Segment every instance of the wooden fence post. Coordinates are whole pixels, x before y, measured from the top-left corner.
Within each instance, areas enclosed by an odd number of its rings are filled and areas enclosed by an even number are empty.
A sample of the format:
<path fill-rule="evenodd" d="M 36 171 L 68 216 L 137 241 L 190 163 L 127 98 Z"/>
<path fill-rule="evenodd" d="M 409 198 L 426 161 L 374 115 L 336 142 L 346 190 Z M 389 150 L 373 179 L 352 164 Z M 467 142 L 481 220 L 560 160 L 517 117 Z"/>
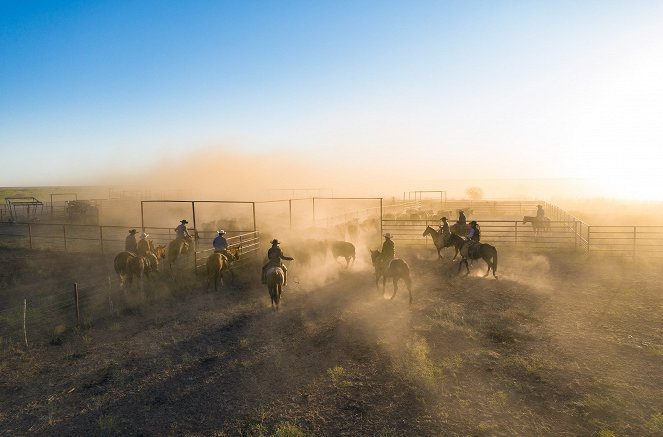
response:
<path fill-rule="evenodd" d="M 112 286 L 111 279 L 110 275 L 107 276 L 108 282 L 108 292 L 109 310 L 111 315 L 113 315 L 113 310 L 112 291 Z"/>
<path fill-rule="evenodd" d="M 62 227 L 63 233 L 64 251 L 67 252 L 67 248 L 66 233 L 66 225 L 63 224 Z"/>
<path fill-rule="evenodd" d="M 587 228 L 587 253 L 590 254 L 590 242 L 591 226 L 588 225 Z"/>
<path fill-rule="evenodd" d="M 78 284 L 74 282 L 74 292 L 75 312 L 77 326 L 80 326 L 80 314 L 79 299 L 79 295 Z"/>
<path fill-rule="evenodd" d="M 27 331 L 26 327 L 27 311 L 27 299 L 24 299 L 24 303 L 23 320 L 24 341 L 25 343 L 26 349 L 28 348 Z"/>
<path fill-rule="evenodd" d="M 104 255 L 104 250 L 103 233 L 103 227 L 101 226 L 99 227 L 100 235 L 100 242 L 101 254 Z"/>

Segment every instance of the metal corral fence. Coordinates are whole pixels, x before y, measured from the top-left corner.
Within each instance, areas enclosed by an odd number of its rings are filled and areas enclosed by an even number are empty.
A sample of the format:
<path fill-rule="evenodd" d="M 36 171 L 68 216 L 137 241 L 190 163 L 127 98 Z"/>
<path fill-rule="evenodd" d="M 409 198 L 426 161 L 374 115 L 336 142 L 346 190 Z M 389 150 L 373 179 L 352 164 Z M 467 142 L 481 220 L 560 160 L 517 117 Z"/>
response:
<path fill-rule="evenodd" d="M 587 240 L 586 251 L 591 254 L 596 253 L 621 256 L 631 256 L 635 257 L 640 255 L 659 258 L 663 256 L 663 226 L 587 226 Z"/>
<path fill-rule="evenodd" d="M 61 251 L 76 253 L 90 253 L 115 254 L 125 249 L 125 239 L 131 227 L 121 226 L 107 226 L 31 223 L 17 223 L 9 224 L 0 224 L 0 244 L 6 247 Z M 250 254 L 257 250 L 258 231 L 227 230 L 227 238 L 230 244 L 242 243 L 242 254 Z M 145 227 L 145 231 L 148 235 L 148 239 L 153 241 L 155 246 L 166 245 L 175 238 L 174 228 Z M 202 248 L 210 247 L 216 232 L 206 231 L 197 232 L 191 228 L 192 235 L 196 235 L 194 251 L 205 252 Z M 134 228 L 140 230 L 139 225 Z"/>
<path fill-rule="evenodd" d="M 573 221 L 551 221 L 550 231 L 544 231 L 537 234 L 530 224 L 524 224 L 519 220 L 480 220 L 481 241 L 502 247 L 524 246 L 543 249 L 568 248 L 583 248 L 583 242 L 578 233 L 578 223 Z M 436 220 L 383 220 L 383 230 L 392 234 L 396 244 L 409 245 L 434 245 L 429 235 L 425 239 L 422 235 L 427 226 L 432 226 L 436 231 L 440 222 Z"/>
<path fill-rule="evenodd" d="M 253 261 L 259 258 L 260 250 L 260 234 L 256 231 L 242 233 L 226 238 L 230 249 L 239 248 L 239 259 L 233 263 L 233 269 L 239 269 L 246 267 Z M 194 251 L 194 270 L 196 273 L 201 272 L 205 272 L 207 258 L 215 251 L 212 247 L 205 249 Z M 216 237 L 217 232 L 205 232 L 205 239 Z"/>

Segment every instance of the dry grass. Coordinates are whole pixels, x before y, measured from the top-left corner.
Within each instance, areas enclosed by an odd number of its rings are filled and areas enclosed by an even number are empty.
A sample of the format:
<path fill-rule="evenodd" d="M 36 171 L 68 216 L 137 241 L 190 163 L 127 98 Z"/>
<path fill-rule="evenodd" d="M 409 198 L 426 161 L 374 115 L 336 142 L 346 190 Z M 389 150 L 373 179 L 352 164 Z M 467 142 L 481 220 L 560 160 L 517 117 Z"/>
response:
<path fill-rule="evenodd" d="M 5 351 L 0 379 L 0 428 L 9 434 L 148 435 L 197 435 L 293 436 L 314 435 L 546 435 L 657 436 L 663 431 L 663 376 L 660 371 L 663 342 L 663 317 L 657 265 L 615 260 L 587 259 L 582 255 L 541 253 L 546 263 L 527 263 L 532 254 L 521 252 L 501 253 L 499 281 L 474 276 L 485 266 L 475 264 L 469 277 L 457 277 L 455 263 L 434 260 L 434 253 L 399 251 L 414 270 L 414 303 L 409 306 L 403 292 L 392 302 L 379 296 L 369 271 L 352 270 L 333 275 L 330 283 L 307 286 L 305 279 L 285 290 L 281 312 L 271 313 L 266 289 L 240 274 L 238 286 L 215 293 L 206 292 L 202 283 L 182 281 L 181 289 L 155 290 L 152 296 L 135 303 L 129 311 L 61 337 L 61 345 L 42 344 L 26 352 L 16 345 Z M 304 279 L 294 264 L 291 273 Z"/>

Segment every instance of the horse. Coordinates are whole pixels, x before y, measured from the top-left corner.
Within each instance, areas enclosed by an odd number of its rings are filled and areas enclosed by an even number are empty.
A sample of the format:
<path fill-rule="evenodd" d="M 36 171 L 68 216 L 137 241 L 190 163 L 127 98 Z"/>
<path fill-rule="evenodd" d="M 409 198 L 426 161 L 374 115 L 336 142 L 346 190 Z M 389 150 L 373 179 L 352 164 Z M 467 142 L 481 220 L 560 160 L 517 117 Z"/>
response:
<path fill-rule="evenodd" d="M 442 258 L 440 253 L 441 249 L 448 247 L 454 247 L 455 251 L 454 258 L 453 256 L 452 261 L 455 260 L 461 249 L 463 245 L 465 240 L 458 235 L 452 232 L 448 238 L 446 242 L 444 242 L 442 236 L 439 231 L 436 230 L 429 225 L 425 230 L 422 235 L 423 236 L 431 235 L 438 254 L 438 259 Z"/>
<path fill-rule="evenodd" d="M 399 258 L 395 258 L 390 261 L 388 265 L 379 258 L 381 254 L 379 250 L 371 250 L 371 259 L 374 267 L 376 280 L 376 287 L 379 292 L 379 279 L 382 275 L 383 281 L 383 285 L 382 292 L 384 293 L 387 277 L 391 277 L 393 281 L 394 291 L 390 299 L 393 300 L 398 290 L 398 280 L 403 279 L 409 291 L 409 303 L 412 304 L 412 297 L 410 271 L 407 263 L 403 260 Z"/>
<path fill-rule="evenodd" d="M 330 244 L 330 250 L 335 261 L 339 257 L 343 257 L 346 261 L 346 270 L 350 264 L 351 259 L 353 265 L 356 257 L 355 246 L 351 243 L 343 241 L 332 241 Z"/>
<path fill-rule="evenodd" d="M 239 259 L 240 248 L 238 247 L 232 252 L 230 252 L 230 257 L 228 257 L 222 253 L 214 253 L 209 256 L 206 262 L 207 278 L 208 276 L 207 287 L 209 290 L 210 282 L 214 281 L 214 291 L 218 291 L 218 287 L 219 281 L 223 287 L 223 272 L 229 271 L 231 275 L 231 283 L 234 283 L 234 273 L 231 267 L 233 262 Z"/>
<path fill-rule="evenodd" d="M 467 260 L 469 258 L 473 260 L 481 258 L 487 263 L 488 269 L 484 277 L 488 276 L 492 267 L 493 272 L 493 276 L 497 279 L 496 271 L 497 267 L 497 251 L 495 247 L 486 243 L 478 243 L 478 248 L 475 247 L 471 254 L 469 250 L 469 241 L 461 247 L 461 261 L 459 262 L 458 273 L 459 273 L 464 262 L 467 270 L 466 276 L 469 274 L 469 266 Z"/>
<path fill-rule="evenodd" d="M 177 238 L 169 243 L 167 249 L 167 259 L 172 272 L 172 266 L 180 254 L 187 254 L 191 246 L 192 242 L 192 236 L 188 236 L 183 238 Z"/>
<path fill-rule="evenodd" d="M 153 271 L 158 271 L 158 259 L 154 254 L 150 253 L 143 255 L 138 255 L 131 252 L 124 251 L 115 256 L 114 263 L 115 270 L 118 275 L 121 289 L 127 285 L 131 285 L 134 275 L 138 280 L 141 291 L 143 288 L 143 276 L 148 274 Z"/>
<path fill-rule="evenodd" d="M 535 236 L 541 235 L 541 232 L 545 231 L 550 232 L 550 219 L 546 217 L 541 217 L 541 218 L 534 216 L 524 216 L 523 219 L 522 224 L 531 223 L 534 231 Z"/>
<path fill-rule="evenodd" d="M 281 267 L 277 266 L 271 266 L 267 268 L 265 273 L 267 286 L 271 301 L 272 306 L 272 310 L 278 310 L 283 286 L 285 280 L 284 273 Z"/>
<path fill-rule="evenodd" d="M 166 246 L 164 245 L 158 245 L 153 251 L 154 255 L 159 259 L 163 260 L 166 259 Z"/>
<path fill-rule="evenodd" d="M 469 223 L 462 224 L 458 222 L 457 222 L 450 226 L 450 231 L 460 236 L 467 235 L 469 231 L 470 227 Z"/>

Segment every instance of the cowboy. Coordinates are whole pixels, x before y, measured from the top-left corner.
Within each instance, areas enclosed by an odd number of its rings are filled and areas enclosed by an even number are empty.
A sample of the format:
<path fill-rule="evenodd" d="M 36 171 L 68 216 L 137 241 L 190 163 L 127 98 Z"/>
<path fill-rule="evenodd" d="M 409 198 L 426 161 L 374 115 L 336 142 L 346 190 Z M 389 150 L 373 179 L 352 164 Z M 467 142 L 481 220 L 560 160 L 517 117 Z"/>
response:
<path fill-rule="evenodd" d="M 191 239 L 191 237 L 187 230 L 186 225 L 189 222 L 185 219 L 184 219 L 180 221 L 180 225 L 179 225 L 174 229 L 176 233 L 176 239 Z"/>
<path fill-rule="evenodd" d="M 476 221 L 470 221 L 470 229 L 466 238 L 468 246 L 468 254 L 472 258 L 476 258 L 476 252 L 479 248 L 480 236 L 480 229 Z"/>
<path fill-rule="evenodd" d="M 380 256 L 381 261 L 383 265 L 387 265 L 389 262 L 395 258 L 395 246 L 392 240 L 392 235 L 389 233 L 384 234 L 385 240 L 383 243 Z"/>
<path fill-rule="evenodd" d="M 136 252 L 137 245 L 136 236 L 135 234 L 137 233 L 136 229 L 132 229 L 130 230 L 129 231 L 129 235 L 126 237 L 125 242 L 125 251 L 132 252 Z"/>
<path fill-rule="evenodd" d="M 139 255 L 146 255 L 148 252 L 152 252 L 152 247 L 150 243 L 147 239 L 149 235 L 144 232 L 141 235 L 136 247 L 136 253 Z"/>
<path fill-rule="evenodd" d="M 545 213 L 543 209 L 542 205 L 537 205 L 537 209 L 536 216 L 537 220 L 542 221 L 545 217 Z"/>
<path fill-rule="evenodd" d="M 457 223 L 461 225 L 466 225 L 466 217 L 463 210 L 459 210 L 459 217 Z"/>
<path fill-rule="evenodd" d="M 275 267 L 279 267 L 283 270 L 284 274 L 284 286 L 288 285 L 287 284 L 287 270 L 285 266 L 280 260 L 287 260 L 291 261 L 295 258 L 284 256 L 282 251 L 280 247 L 277 246 L 281 243 L 277 239 L 271 240 L 272 247 L 268 251 L 267 256 L 269 260 L 262 268 L 262 283 L 266 285 L 266 277 L 265 273 L 267 268 L 271 266 Z"/>
<path fill-rule="evenodd" d="M 447 241 L 451 234 L 450 230 L 449 225 L 445 216 L 444 216 L 440 219 L 440 223 L 438 231 L 442 237 L 443 238 L 443 242 L 445 245 Z"/>
<path fill-rule="evenodd" d="M 218 234 L 212 242 L 215 253 L 221 253 L 229 260 L 233 259 L 231 255 L 228 251 L 228 244 L 224 234 L 226 234 L 225 230 L 218 230 L 217 233 Z"/>

